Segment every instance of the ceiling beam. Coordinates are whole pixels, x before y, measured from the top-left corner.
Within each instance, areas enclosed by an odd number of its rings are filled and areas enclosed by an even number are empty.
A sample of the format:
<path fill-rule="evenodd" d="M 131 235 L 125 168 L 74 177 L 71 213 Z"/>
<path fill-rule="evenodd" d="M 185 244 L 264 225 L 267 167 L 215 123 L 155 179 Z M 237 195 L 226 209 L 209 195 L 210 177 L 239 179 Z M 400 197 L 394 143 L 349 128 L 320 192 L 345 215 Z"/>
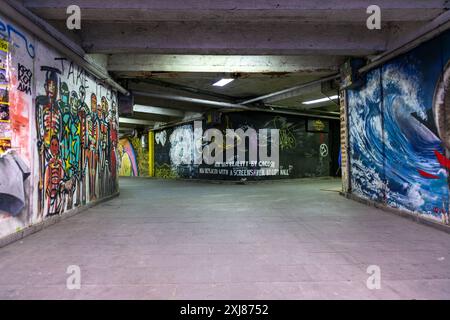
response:
<path fill-rule="evenodd" d="M 133 107 L 133 111 L 137 113 L 143 113 L 150 114 L 167 116 L 172 117 L 184 117 L 185 113 L 182 111 L 173 109 L 158 107 L 150 106 L 135 104 Z"/>
<path fill-rule="evenodd" d="M 132 125 L 151 126 L 155 125 L 155 121 L 144 120 L 140 119 L 131 118 L 119 117 L 119 124 Z"/>
<path fill-rule="evenodd" d="M 324 24 L 311 24 L 300 22 L 254 22 L 224 23 L 220 21 L 212 23 L 204 22 L 170 22 L 128 23 L 99 23 L 85 22 L 82 27 L 83 37 L 83 46 L 88 53 L 127 54 L 113 59 L 109 66 L 112 70 L 121 68 L 119 63 L 115 63 L 114 59 L 126 60 L 132 58 L 135 64 L 134 68 L 141 69 L 150 61 L 144 57 L 129 56 L 133 53 L 158 54 L 195 54 L 206 55 L 211 54 L 234 55 L 316 55 L 359 56 L 380 53 L 386 49 L 386 43 L 389 32 L 389 27 L 378 30 L 368 30 L 365 23 L 328 25 Z M 316 67 L 312 58 L 306 58 L 300 69 L 307 70 L 307 63 L 312 62 L 314 68 L 330 67 L 333 63 L 327 63 L 324 59 L 316 61 Z M 288 61 L 286 68 L 293 64 Z M 219 64 L 218 69 L 225 69 Z M 237 70 L 244 68 L 240 66 Z"/>
<path fill-rule="evenodd" d="M 165 94 L 150 92 L 137 91 L 133 91 L 134 96 L 141 96 L 159 99 L 176 101 L 209 106 L 209 107 L 214 108 L 225 108 L 241 110 L 247 110 L 252 108 L 238 104 L 230 103 L 226 102 L 209 100 L 205 99 L 195 98 L 185 96 L 170 94 Z"/>
<path fill-rule="evenodd" d="M 115 73 L 118 78 L 122 78 L 126 79 L 131 82 L 138 83 L 143 83 L 153 85 L 158 87 L 172 89 L 193 94 L 205 96 L 209 96 L 214 98 L 223 100 L 230 101 L 234 100 L 234 97 L 233 97 L 215 92 L 205 90 L 188 86 L 175 83 L 168 82 L 157 79 L 147 78 L 143 78 L 141 73 L 141 77 L 133 78 L 134 72 L 125 72 L 121 73 Z M 170 73 L 169 76 L 172 76 L 176 73 Z M 151 73 L 147 76 L 153 75 L 155 73 Z M 162 73 L 158 73 L 159 76 Z"/>
<path fill-rule="evenodd" d="M 201 72 L 238 73 L 275 73 L 313 71 L 323 71 L 334 72 L 338 70 L 338 66 L 346 59 L 344 57 L 334 56 L 286 56 L 230 55 L 167 55 L 163 54 L 159 55 L 155 54 L 114 54 L 109 57 L 107 69 L 113 72 Z"/>
<path fill-rule="evenodd" d="M 83 20 L 88 21 L 116 21 L 120 22 L 139 21 L 216 21 L 220 20 L 233 21 L 276 21 L 280 19 L 287 21 L 296 21 L 300 20 L 322 22 L 327 21 L 332 22 L 355 21 L 364 22 L 367 18 L 366 9 L 371 3 L 364 0 L 349 0 L 344 3 L 337 1 L 298 0 L 260 1 L 252 1 L 232 0 L 224 1 L 196 0 L 192 1 L 176 0 L 169 1 L 165 0 L 142 1 L 136 0 L 109 0 L 106 7 L 103 0 L 77 0 L 76 4 L 82 8 Z M 393 21 L 418 20 L 429 20 L 441 13 L 446 0 L 377 0 L 376 4 L 383 8 L 383 19 L 388 22 Z M 73 4 L 73 0 L 23 0 L 26 6 L 47 19 L 64 19 L 67 6 Z"/>
<path fill-rule="evenodd" d="M 246 105 L 251 104 L 257 102 L 271 102 L 283 100 L 297 96 L 303 94 L 307 92 L 314 92 L 314 90 L 318 88 L 318 92 L 320 92 L 320 85 L 322 82 L 334 80 L 340 77 L 339 73 L 334 75 L 330 76 L 295 86 L 279 91 L 268 94 L 241 102 L 242 105 Z"/>

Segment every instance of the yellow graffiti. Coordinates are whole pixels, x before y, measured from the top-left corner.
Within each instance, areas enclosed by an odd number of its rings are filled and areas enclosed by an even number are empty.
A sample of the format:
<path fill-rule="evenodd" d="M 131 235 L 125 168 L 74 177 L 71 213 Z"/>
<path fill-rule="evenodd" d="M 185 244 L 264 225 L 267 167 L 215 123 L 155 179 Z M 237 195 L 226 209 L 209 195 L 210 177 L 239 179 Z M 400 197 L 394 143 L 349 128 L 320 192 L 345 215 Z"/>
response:
<path fill-rule="evenodd" d="M 3 40 L 0 39 L 0 51 L 8 52 L 9 51 L 8 46 L 9 48 L 9 45 L 7 41 Z"/>
<path fill-rule="evenodd" d="M 119 171 L 119 176 L 133 176 L 132 166 L 131 161 L 128 154 L 124 152 L 122 155 L 121 160 L 121 165 Z"/>
<path fill-rule="evenodd" d="M 270 126 L 276 129 L 279 129 L 279 145 L 282 150 L 289 150 L 294 149 L 297 145 L 297 143 L 294 131 L 294 126 L 290 125 L 291 124 L 286 123 L 285 119 L 280 117 L 275 117 L 272 121 L 267 124 L 267 126 Z"/>
<path fill-rule="evenodd" d="M 313 125 L 316 131 L 323 131 L 325 127 L 325 124 L 320 120 L 315 120 Z"/>
<path fill-rule="evenodd" d="M 279 134 L 279 143 L 282 150 L 286 150 L 293 149 L 296 147 L 296 140 L 294 134 L 288 129 L 280 129 Z"/>
<path fill-rule="evenodd" d="M 170 179 L 174 179 L 178 177 L 177 173 L 167 164 L 164 164 L 160 166 L 156 166 L 155 164 L 155 176 L 158 178 Z"/>

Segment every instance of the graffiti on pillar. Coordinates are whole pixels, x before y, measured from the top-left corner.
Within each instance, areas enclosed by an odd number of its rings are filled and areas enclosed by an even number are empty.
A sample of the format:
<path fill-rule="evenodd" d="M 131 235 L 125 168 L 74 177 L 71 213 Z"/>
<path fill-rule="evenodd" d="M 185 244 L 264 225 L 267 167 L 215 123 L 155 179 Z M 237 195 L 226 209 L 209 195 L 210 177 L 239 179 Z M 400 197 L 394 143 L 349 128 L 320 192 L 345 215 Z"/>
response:
<path fill-rule="evenodd" d="M 35 106 L 38 158 L 39 163 L 38 186 L 38 212 L 40 217 L 60 214 L 66 211 L 117 192 L 117 151 L 118 135 L 117 112 L 115 96 L 89 79 L 82 69 L 70 62 L 68 68 L 66 59 L 56 58 L 61 64 L 61 68 L 43 66 L 39 69 L 44 79 L 43 86 L 37 88 L 38 93 Z"/>

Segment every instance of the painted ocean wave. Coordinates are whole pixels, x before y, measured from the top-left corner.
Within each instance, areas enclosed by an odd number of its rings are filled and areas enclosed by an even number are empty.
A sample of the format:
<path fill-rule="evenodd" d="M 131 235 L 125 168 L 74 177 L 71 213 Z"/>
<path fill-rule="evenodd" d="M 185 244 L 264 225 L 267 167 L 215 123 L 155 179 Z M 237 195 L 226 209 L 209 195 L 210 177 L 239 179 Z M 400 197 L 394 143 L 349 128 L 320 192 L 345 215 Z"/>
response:
<path fill-rule="evenodd" d="M 443 170 L 436 157 L 435 151 L 444 152 L 440 139 L 425 125 L 431 106 L 425 106 L 420 84 L 423 80 L 419 72 L 410 65 L 391 64 L 368 74 L 366 87 L 361 91 L 348 91 L 349 109 L 350 150 L 353 192 L 365 198 L 384 202 L 389 206 L 429 215 L 436 219 L 440 219 L 440 214 L 436 209 L 448 208 L 448 195 L 447 172 Z M 437 176 L 440 179 L 431 179 L 420 175 L 419 169 Z"/>

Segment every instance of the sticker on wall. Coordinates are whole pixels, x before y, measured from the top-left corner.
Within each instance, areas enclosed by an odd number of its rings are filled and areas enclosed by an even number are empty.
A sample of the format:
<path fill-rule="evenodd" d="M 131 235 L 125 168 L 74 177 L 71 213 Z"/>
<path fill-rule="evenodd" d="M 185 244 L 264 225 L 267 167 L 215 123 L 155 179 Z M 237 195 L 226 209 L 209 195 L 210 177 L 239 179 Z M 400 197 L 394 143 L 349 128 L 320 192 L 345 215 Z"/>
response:
<path fill-rule="evenodd" d="M 18 90 L 25 93 L 29 95 L 31 95 L 31 83 L 33 75 L 31 69 L 30 69 L 23 65 L 19 63 L 18 66 L 18 80 L 19 84 L 18 86 Z"/>
<path fill-rule="evenodd" d="M 9 105 L 9 93 L 7 88 L 0 88 L 0 105 Z"/>
<path fill-rule="evenodd" d="M 0 122 L 9 122 L 10 118 L 9 111 L 9 106 L 7 105 L 0 104 Z"/>
<path fill-rule="evenodd" d="M 12 131 L 10 121 L 9 96 L 9 90 L 8 73 L 7 69 L 8 53 L 9 45 L 7 41 L 0 39 L 0 155 L 5 153 L 7 150 L 11 149 L 11 143 Z"/>
<path fill-rule="evenodd" d="M 307 123 L 307 131 L 310 132 L 318 132 L 327 133 L 329 130 L 328 122 L 318 119 L 309 119 Z"/>
<path fill-rule="evenodd" d="M 5 39 L 0 39 L 0 51 L 3 52 L 7 53 L 9 50 L 9 45 L 8 41 L 4 40 Z"/>
<path fill-rule="evenodd" d="M 5 69 L 0 69 L 0 88 L 6 88 L 8 85 L 7 74 L 7 70 Z"/>

